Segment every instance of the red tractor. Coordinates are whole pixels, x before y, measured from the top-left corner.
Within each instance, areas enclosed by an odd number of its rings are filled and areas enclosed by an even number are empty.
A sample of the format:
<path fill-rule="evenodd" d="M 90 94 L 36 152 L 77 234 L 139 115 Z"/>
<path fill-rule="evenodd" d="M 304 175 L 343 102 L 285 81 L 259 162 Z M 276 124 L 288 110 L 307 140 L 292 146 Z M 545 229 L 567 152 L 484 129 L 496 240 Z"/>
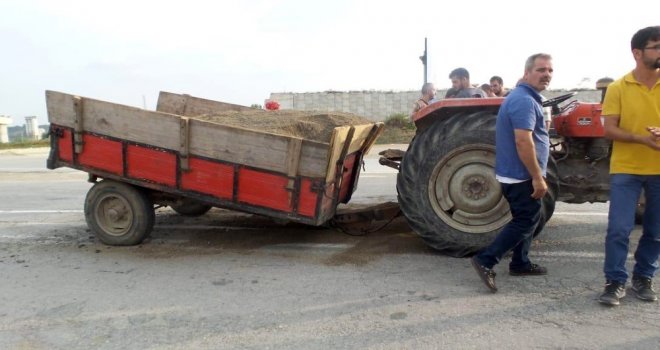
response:
<path fill-rule="evenodd" d="M 490 243 L 511 217 L 507 201 L 502 196 L 499 184 L 494 177 L 495 149 L 495 130 L 496 116 L 504 98 L 443 99 L 419 111 L 413 118 L 417 128 L 417 133 L 405 154 L 393 155 L 386 153 L 380 163 L 399 168 L 397 187 L 399 204 L 410 225 L 430 246 L 447 255 L 462 257 L 471 255 Z M 556 200 L 569 203 L 606 202 L 609 197 L 609 164 L 612 142 L 604 138 L 600 103 L 564 102 L 576 94 L 570 93 L 543 102 L 544 107 L 551 107 L 554 128 L 551 132 L 551 156 L 549 160 L 547 179 L 549 190 L 543 201 L 543 218 L 537 234 L 553 214 Z"/>

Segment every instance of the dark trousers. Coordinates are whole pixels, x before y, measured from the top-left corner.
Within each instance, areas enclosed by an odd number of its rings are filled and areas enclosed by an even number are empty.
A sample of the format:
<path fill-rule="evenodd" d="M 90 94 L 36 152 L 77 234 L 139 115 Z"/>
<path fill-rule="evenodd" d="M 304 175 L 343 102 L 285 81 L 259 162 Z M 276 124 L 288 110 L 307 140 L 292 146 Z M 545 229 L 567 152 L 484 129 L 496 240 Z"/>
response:
<path fill-rule="evenodd" d="M 479 253 L 476 257 L 480 264 L 488 268 L 491 268 L 498 263 L 507 252 L 513 250 L 513 256 L 510 265 L 510 269 L 523 269 L 531 266 L 528 255 L 533 235 L 541 219 L 541 199 L 535 199 L 531 197 L 533 190 L 532 180 L 528 180 L 520 183 L 510 184 L 501 184 L 502 192 L 509 204 L 512 216 L 512 220 L 507 224 L 491 244 Z"/>
<path fill-rule="evenodd" d="M 607 233 L 605 243 L 605 257 L 604 270 L 606 280 L 624 283 L 628 280 L 628 273 L 625 265 L 627 260 L 629 245 L 629 236 L 634 228 L 635 212 L 642 188 L 645 190 L 646 204 L 643 220 L 643 230 L 634 256 L 635 262 L 633 273 L 633 277 L 640 277 L 653 278 L 659 266 L 658 261 L 660 253 L 660 175 L 612 174 L 610 178 L 610 203 Z"/>

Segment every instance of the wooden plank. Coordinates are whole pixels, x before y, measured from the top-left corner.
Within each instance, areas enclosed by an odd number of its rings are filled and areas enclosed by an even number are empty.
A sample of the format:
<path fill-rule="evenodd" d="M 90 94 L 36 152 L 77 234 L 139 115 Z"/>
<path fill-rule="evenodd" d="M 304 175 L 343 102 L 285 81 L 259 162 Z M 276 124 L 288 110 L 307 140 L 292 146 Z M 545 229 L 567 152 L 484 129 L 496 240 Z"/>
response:
<path fill-rule="evenodd" d="M 160 91 L 156 111 L 185 116 L 197 116 L 205 114 L 213 114 L 214 112 L 252 110 L 250 109 L 252 108 L 244 106 L 206 99 L 200 98 L 185 94 L 178 94 Z"/>
<path fill-rule="evenodd" d="M 195 119 L 191 119 L 190 153 L 196 155 L 200 155 L 215 159 L 251 166 L 287 174 L 289 169 L 287 164 L 290 137 L 253 131 L 235 127 L 231 127 Z M 329 145 L 303 139 L 299 171 L 300 175 L 312 177 L 324 177 L 326 172 L 326 159 Z"/>
<path fill-rule="evenodd" d="M 347 154 L 350 154 L 355 152 L 361 150 L 364 144 L 369 138 L 372 132 L 374 124 L 367 124 L 361 125 L 354 126 L 355 130 L 354 134 L 349 147 Z"/>
<path fill-rule="evenodd" d="M 189 162 L 189 140 L 190 136 L 189 119 L 188 117 L 181 117 L 180 122 L 180 148 L 179 152 L 180 156 L 180 167 L 182 171 L 190 171 Z"/>
<path fill-rule="evenodd" d="M 91 99 L 83 97 L 83 118 L 85 122 L 85 131 L 151 145 L 172 150 L 179 150 L 179 116 L 143 110 L 138 108 Z M 51 91 L 47 91 L 47 105 L 49 120 L 52 123 L 63 126 L 74 127 L 76 113 L 73 100 L 75 96 Z"/>
<path fill-rule="evenodd" d="M 298 170 L 300 162 L 302 146 L 302 139 L 298 138 L 290 138 L 287 151 L 287 175 L 291 178 L 295 178 L 298 174 Z M 291 186 L 290 190 L 293 190 L 293 186 Z"/>
<path fill-rule="evenodd" d="M 325 175 L 326 181 L 328 183 L 334 181 L 337 169 L 336 163 L 340 158 L 345 144 L 349 135 L 349 132 L 353 127 L 354 131 L 351 140 L 348 140 L 349 144 L 345 154 L 350 154 L 360 150 L 370 138 L 373 130 L 374 124 L 366 124 L 362 125 L 337 127 L 336 127 L 332 135 L 328 159 L 328 171 Z M 370 141 L 368 142 L 375 141 L 375 139 Z"/>
<path fill-rule="evenodd" d="M 287 156 L 290 137 L 223 125 L 198 119 L 191 118 L 189 122 L 189 155 L 196 155 L 278 172 L 286 174 L 288 170 Z M 87 98 L 83 98 L 85 127 L 86 131 L 175 151 L 180 151 L 180 116 L 164 113 L 143 110 L 136 108 Z M 299 168 L 299 175 L 311 177 L 325 177 L 327 172 L 329 144 L 308 140 L 303 140 Z M 73 95 L 50 91 L 46 91 L 49 122 L 68 127 L 74 127 L 75 115 Z"/>
<path fill-rule="evenodd" d="M 326 183 L 334 183 L 337 169 L 337 164 L 336 164 L 345 143 L 350 127 L 345 126 L 343 127 L 336 127 L 333 131 L 331 139 L 327 161 L 327 173 L 323 175 L 325 176 Z"/>
<path fill-rule="evenodd" d="M 377 139 L 379 135 L 383 132 L 384 128 L 384 123 L 378 123 L 373 126 L 371 131 L 369 135 L 365 141 L 364 142 L 360 150 L 360 152 L 361 152 L 366 155 Z"/>
<path fill-rule="evenodd" d="M 289 141 L 287 153 L 287 172 L 288 180 L 286 188 L 289 192 L 289 204 L 293 209 L 293 202 L 295 197 L 293 192 L 295 189 L 295 182 L 300 162 L 302 146 L 302 139 L 298 138 L 290 138 Z"/>
<path fill-rule="evenodd" d="M 83 134 L 84 130 L 83 123 L 83 101 L 81 97 L 75 96 L 74 95 L 73 100 L 75 114 L 74 127 L 74 153 L 78 154 L 82 153 L 83 149 Z"/>

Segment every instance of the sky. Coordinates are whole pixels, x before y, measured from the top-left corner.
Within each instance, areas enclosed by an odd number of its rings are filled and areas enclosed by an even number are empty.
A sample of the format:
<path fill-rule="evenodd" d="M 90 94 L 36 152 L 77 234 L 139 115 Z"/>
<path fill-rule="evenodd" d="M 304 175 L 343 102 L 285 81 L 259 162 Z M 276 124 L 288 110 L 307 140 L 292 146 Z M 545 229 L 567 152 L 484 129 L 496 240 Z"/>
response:
<path fill-rule="evenodd" d="M 0 0 L 0 115 L 12 116 L 14 125 L 23 125 L 25 116 L 36 115 L 41 124 L 48 122 L 44 91 L 53 90 L 142 108 L 155 109 L 159 90 L 245 105 L 263 104 L 272 92 L 301 92 L 371 90 L 419 90 L 423 82 L 423 66 L 419 58 L 424 49 L 424 37 L 428 38 L 428 78 L 439 88 L 450 87 L 448 75 L 453 68 L 464 67 L 470 71 L 472 83 L 486 83 L 493 74 L 503 77 L 505 86 L 510 87 L 522 76 L 525 59 L 533 53 L 544 52 L 552 54 L 555 73 L 550 89 L 593 88 L 597 79 L 608 76 L 618 78 L 634 67 L 629 43 L 633 34 L 643 27 L 660 24 L 657 1 L 598 1 L 559 0 L 539 2 L 496 0 L 447 1 L 294 0 L 210 1 L 70 0 Z"/>

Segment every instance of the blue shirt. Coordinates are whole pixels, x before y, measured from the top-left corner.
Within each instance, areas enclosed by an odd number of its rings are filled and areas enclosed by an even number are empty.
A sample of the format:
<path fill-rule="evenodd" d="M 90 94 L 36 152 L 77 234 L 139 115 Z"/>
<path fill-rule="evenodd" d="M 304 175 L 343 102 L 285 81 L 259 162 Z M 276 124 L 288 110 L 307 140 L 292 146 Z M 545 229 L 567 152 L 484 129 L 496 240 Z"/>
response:
<path fill-rule="evenodd" d="M 520 129 L 531 130 L 535 147 L 537 160 L 544 176 L 546 175 L 547 163 L 549 155 L 549 136 L 545 126 L 543 112 L 541 105 L 542 97 L 536 90 L 526 83 L 522 83 L 509 93 L 501 106 L 496 120 L 496 160 L 495 169 L 496 175 L 519 180 L 529 180 L 531 176 L 520 159 L 516 149 L 514 129 Z"/>

